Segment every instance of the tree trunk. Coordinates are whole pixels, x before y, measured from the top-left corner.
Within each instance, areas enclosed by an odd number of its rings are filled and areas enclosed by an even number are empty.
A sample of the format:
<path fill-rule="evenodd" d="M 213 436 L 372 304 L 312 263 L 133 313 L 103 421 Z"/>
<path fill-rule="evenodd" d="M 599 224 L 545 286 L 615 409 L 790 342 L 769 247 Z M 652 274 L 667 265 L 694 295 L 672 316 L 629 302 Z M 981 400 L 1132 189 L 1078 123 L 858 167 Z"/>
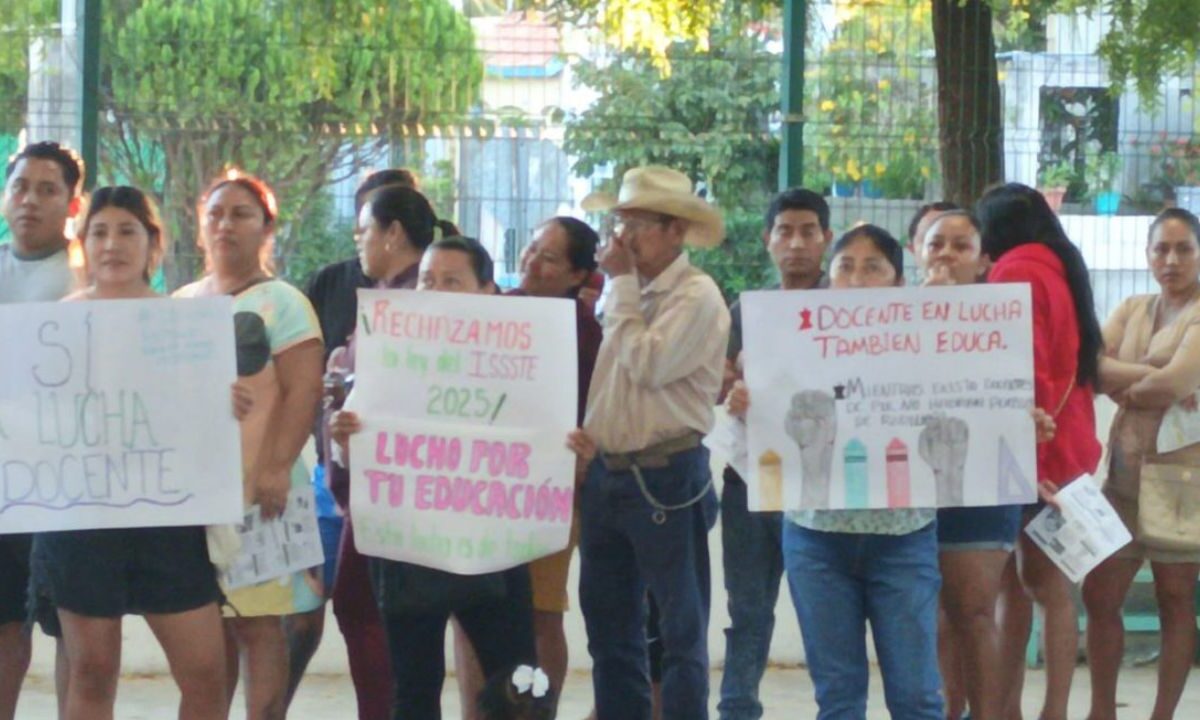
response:
<path fill-rule="evenodd" d="M 1002 111 L 992 24 L 992 11 L 985 0 L 931 0 L 938 80 L 938 109 L 942 176 L 945 199 L 970 207 L 989 186 L 1004 179 Z"/>

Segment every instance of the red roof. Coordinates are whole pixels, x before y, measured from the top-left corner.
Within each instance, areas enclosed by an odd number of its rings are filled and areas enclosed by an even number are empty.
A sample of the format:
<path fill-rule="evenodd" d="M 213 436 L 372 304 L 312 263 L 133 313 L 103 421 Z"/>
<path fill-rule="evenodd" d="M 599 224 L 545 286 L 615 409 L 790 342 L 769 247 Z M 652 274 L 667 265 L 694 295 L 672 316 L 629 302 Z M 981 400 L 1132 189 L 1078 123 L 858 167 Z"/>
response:
<path fill-rule="evenodd" d="M 560 36 L 558 28 L 535 12 L 516 12 L 505 15 L 496 22 L 479 23 L 475 25 L 478 48 L 485 53 L 485 62 L 490 67 L 517 67 L 544 66 L 560 53 Z"/>

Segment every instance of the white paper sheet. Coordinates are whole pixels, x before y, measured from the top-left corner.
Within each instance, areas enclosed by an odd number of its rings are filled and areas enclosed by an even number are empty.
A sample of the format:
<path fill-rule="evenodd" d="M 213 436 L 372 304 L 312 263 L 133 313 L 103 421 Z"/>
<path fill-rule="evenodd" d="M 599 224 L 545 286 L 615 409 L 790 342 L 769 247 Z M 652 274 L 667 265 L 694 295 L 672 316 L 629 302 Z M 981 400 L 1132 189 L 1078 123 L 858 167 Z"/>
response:
<path fill-rule="evenodd" d="M 1157 452 L 1166 453 L 1200 442 L 1200 410 L 1197 409 L 1200 393 L 1196 393 L 1172 405 L 1164 415 L 1157 438 Z"/>
<path fill-rule="evenodd" d="M 1025 532 L 1069 578 L 1072 582 L 1079 582 L 1095 567 L 1130 542 L 1131 536 L 1116 512 L 1090 477 L 1080 479 L 1066 486 L 1056 496 L 1062 510 L 1047 507 L 1027 526 Z"/>
<path fill-rule="evenodd" d="M 1028 285 L 1004 283 L 956 287 L 744 292 L 741 299 L 745 346 L 745 380 L 752 400 L 747 414 L 749 473 L 746 477 L 749 510 L 913 508 L 1023 504 L 1036 500 L 1036 441 L 1030 410 L 1034 403 L 1031 299 Z"/>
<path fill-rule="evenodd" d="M 346 407 L 358 413 L 363 429 L 349 440 L 350 500 L 357 548 L 365 555 L 403 561 L 462 575 L 505 570 L 568 547 L 574 505 L 576 457 L 566 447 L 566 436 L 577 423 L 577 344 L 574 303 L 562 299 L 360 289 L 354 392 Z"/>
<path fill-rule="evenodd" d="M 38 303 L 0 306 L 0 534 L 90 529 L 205 525 L 237 522 L 243 512 L 240 434 L 231 406 L 230 387 L 237 380 L 232 301 L 229 297 L 194 299 L 152 299 Z"/>
<path fill-rule="evenodd" d="M 316 517 L 314 495 L 311 486 L 291 489 L 284 515 L 264 523 L 259 505 L 251 505 L 242 524 L 237 527 L 241 542 L 241 550 L 227 571 L 222 574 L 222 586 L 230 590 L 271 580 L 322 564 L 324 556 Z"/>
<path fill-rule="evenodd" d="M 714 413 L 715 420 L 713 429 L 705 438 L 703 442 L 710 451 L 726 461 L 743 479 L 748 477 L 749 468 L 746 425 L 744 421 L 732 416 L 722 407 L 717 407 Z M 765 508 L 763 509 L 778 510 L 782 508 Z"/>

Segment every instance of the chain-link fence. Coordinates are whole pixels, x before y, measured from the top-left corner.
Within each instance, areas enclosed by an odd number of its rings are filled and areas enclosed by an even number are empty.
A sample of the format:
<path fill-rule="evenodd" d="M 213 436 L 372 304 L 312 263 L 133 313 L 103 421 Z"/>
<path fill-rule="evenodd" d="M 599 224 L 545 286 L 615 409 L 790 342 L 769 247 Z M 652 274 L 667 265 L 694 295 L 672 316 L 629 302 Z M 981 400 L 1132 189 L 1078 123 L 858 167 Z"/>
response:
<path fill-rule="evenodd" d="M 683 41 L 669 46 L 665 64 L 638 50 L 613 48 L 591 27 L 559 23 L 533 12 L 505 12 L 502 3 L 395 0 L 288 0 L 269 4 L 242 0 L 109 0 L 102 23 L 99 181 L 135 183 L 158 194 L 174 237 L 166 268 L 169 287 L 196 274 L 195 204 L 206 183 L 231 164 L 261 175 L 276 188 L 283 214 L 277 244 L 278 268 L 297 283 L 324 262 L 352 255 L 353 189 L 368 171 L 394 165 L 413 168 L 439 213 L 492 250 L 504 280 L 512 281 L 519 252 L 540 220 L 577 211 L 580 198 L 594 186 L 614 183 L 626 167 L 659 161 L 688 171 L 727 213 L 730 241 L 697 257 L 730 294 L 767 282 L 771 270 L 761 243 L 762 213 L 778 182 L 783 24 L 773 3 L 726 3 L 704 44 Z M 1164 206 L 1200 204 L 1200 119 L 1193 102 L 1196 72 L 1163 78 L 1155 98 L 1110 92 L 1107 70 L 1095 51 L 1110 27 L 1104 15 L 1030 15 L 1030 3 L 1016 0 L 984 16 L 958 15 L 939 30 L 928 0 L 818 0 L 807 4 L 804 183 L 830 196 L 836 231 L 869 220 L 902 237 L 917 206 L 947 194 L 943 168 L 1040 186 L 1060 201 L 1063 224 L 1089 260 L 1102 317 L 1128 294 L 1151 289 L 1143 251 L 1149 219 Z M 0 11 L 0 149 L 10 151 L 22 140 L 47 138 L 75 141 L 79 113 L 75 29 L 57 0 L 17 0 Z M 982 139 L 957 137 L 938 118 L 963 118 L 953 97 L 938 97 L 937 74 L 983 35 L 972 23 L 989 23 L 999 95 L 959 101 L 994 116 L 998 139 L 995 156 L 960 168 L 943 156 Z"/>

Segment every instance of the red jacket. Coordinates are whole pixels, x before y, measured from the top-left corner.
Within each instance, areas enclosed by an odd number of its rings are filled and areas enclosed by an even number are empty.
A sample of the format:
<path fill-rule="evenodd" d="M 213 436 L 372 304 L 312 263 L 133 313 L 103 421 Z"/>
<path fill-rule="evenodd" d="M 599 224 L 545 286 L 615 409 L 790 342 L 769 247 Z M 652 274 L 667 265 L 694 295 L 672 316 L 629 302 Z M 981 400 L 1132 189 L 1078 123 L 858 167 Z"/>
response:
<path fill-rule="evenodd" d="M 1096 437 L 1093 388 L 1073 383 L 1078 367 L 1079 338 L 1076 312 L 1062 262 L 1049 247 L 1039 243 L 1029 243 L 1010 250 L 997 261 L 988 276 L 988 282 L 1028 282 L 1031 286 L 1033 317 L 1034 378 L 1036 405 L 1055 417 L 1058 432 L 1052 441 L 1037 445 L 1038 478 L 1062 486 L 1085 474 L 1094 473 L 1102 454 L 1101 444 Z"/>

